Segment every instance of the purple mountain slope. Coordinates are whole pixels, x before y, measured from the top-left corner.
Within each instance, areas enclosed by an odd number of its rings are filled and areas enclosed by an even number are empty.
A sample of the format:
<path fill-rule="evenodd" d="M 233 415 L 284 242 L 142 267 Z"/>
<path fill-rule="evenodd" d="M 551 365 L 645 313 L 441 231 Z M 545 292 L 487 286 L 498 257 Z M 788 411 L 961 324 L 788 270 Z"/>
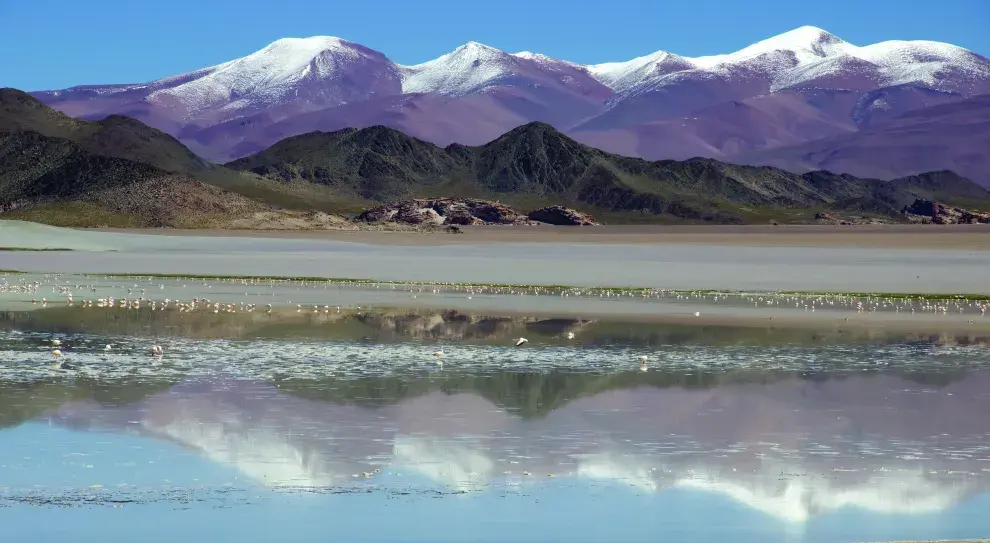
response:
<path fill-rule="evenodd" d="M 400 130 L 409 135 L 443 146 L 456 142 L 468 145 L 481 145 L 529 121 L 528 117 L 513 113 L 504 106 L 505 102 L 515 100 L 529 102 L 526 98 L 514 96 L 511 88 L 492 92 L 456 98 L 429 93 L 424 94 L 394 95 L 325 109 L 302 116 L 278 119 L 278 115 L 260 114 L 242 119 L 237 119 L 196 131 L 188 137 L 187 142 L 192 142 L 191 148 L 212 149 L 211 158 L 221 162 L 243 157 L 265 149 L 287 137 L 315 131 L 332 131 L 344 128 L 383 125 Z"/>
<path fill-rule="evenodd" d="M 887 178 L 903 176 L 931 170 L 933 166 L 950 170 L 985 186 L 990 185 L 990 93 L 965 100 L 912 111 L 897 118 L 876 124 L 859 131 L 786 147 L 767 150 L 738 156 L 738 162 L 772 165 L 798 172 L 823 169 L 846 172 L 862 177 Z"/>
<path fill-rule="evenodd" d="M 484 143 L 517 126 L 534 121 L 545 121 L 583 142 L 613 152 L 653 159 L 701 156 L 735 161 L 755 159 L 812 165 L 812 160 L 794 160 L 792 150 L 807 144 L 827 154 L 829 145 L 856 145 L 907 113 L 957 102 L 963 107 L 980 107 L 966 98 L 990 93 L 990 60 L 950 44 L 921 41 L 891 41 L 858 47 L 816 27 L 802 27 L 728 54 L 691 58 L 662 51 L 627 61 L 586 66 L 527 52 L 511 54 L 472 41 L 434 60 L 412 66 L 400 66 L 381 53 L 335 37 L 284 38 L 250 55 L 226 63 L 143 84 L 91 86 L 33 93 L 36 97 L 69 115 L 92 119 L 114 114 L 129 115 L 172 134 L 206 159 L 223 162 L 258 151 L 283 138 L 315 130 L 386 125 L 440 145 Z M 831 161 L 832 167 L 853 173 L 893 171 L 887 164 L 900 162 L 898 153 L 917 154 L 913 147 L 902 151 L 894 144 L 881 155 L 844 151 L 844 159 Z M 925 160 L 931 170 L 961 165 L 947 147 L 932 145 Z M 936 144 L 940 134 L 925 132 L 912 135 L 911 146 Z M 967 171 L 982 181 L 990 177 L 982 161 L 971 161 Z M 966 115 L 958 114 L 938 125 L 960 121 Z M 915 129 L 925 131 L 936 126 L 922 123 Z"/>

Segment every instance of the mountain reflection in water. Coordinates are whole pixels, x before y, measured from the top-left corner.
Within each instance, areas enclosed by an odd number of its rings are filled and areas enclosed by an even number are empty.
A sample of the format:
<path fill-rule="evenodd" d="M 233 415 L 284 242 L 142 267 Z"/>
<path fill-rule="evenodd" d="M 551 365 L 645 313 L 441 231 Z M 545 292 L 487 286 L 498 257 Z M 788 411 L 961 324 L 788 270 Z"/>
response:
<path fill-rule="evenodd" d="M 980 371 L 939 390 L 885 374 L 819 381 L 792 379 L 763 385 L 749 384 L 698 389 L 625 388 L 576 399 L 541 417 L 523 418 L 473 392 L 433 391 L 405 398 L 365 398 L 378 407 L 310 400 L 287 394 L 271 383 L 228 381 L 182 383 L 133 403 L 69 401 L 47 416 L 51 423 L 77 429 L 128 432 L 169 440 L 194 449 L 213 462 L 233 466 L 246 477 L 273 487 L 323 487 L 348 483 L 361 473 L 408 471 L 455 490 L 482 490 L 494 484 L 534 484 L 551 476 L 614 482 L 642 491 L 656 492 L 679 486 L 717 492 L 773 516 L 799 523 L 820 512 L 847 506 L 894 513 L 941 510 L 985 488 L 990 472 L 986 444 L 990 438 L 990 419 L 971 415 L 990 411 L 990 372 Z"/>
<path fill-rule="evenodd" d="M 630 325 L 609 322 L 370 313 L 347 316 L 330 339 L 296 329 L 242 329 L 238 340 L 193 339 L 155 320 L 139 324 L 40 322 L 38 315 L 8 314 L 0 330 L 0 504 L 142 504 L 153 496 L 183 496 L 182 503 L 201 503 L 209 490 L 261 509 L 238 522 L 247 525 L 298 496 L 349 493 L 327 510 L 354 510 L 367 517 L 389 510 L 394 526 L 417 526 L 416 540 L 512 540 L 513 526 L 539 525 L 543 514 L 571 526 L 530 540 L 597 540 L 648 541 L 674 531 L 695 542 L 750 530 L 741 540 L 864 540 L 900 537 L 967 537 L 990 531 L 990 521 L 968 512 L 987 503 L 990 476 L 990 396 L 990 364 L 981 338 L 856 332 Z M 83 369 L 73 372 L 49 371 L 45 342 L 55 334 L 64 339 L 66 351 Z M 520 519 L 465 536 L 453 525 L 482 525 L 511 509 Z M 631 517 L 607 529 L 590 525 L 597 509 Z M 154 366 L 142 349 L 151 340 L 166 344 L 166 358 Z M 426 354 L 439 342 L 450 353 L 442 370 Z M 518 349 L 503 344 L 522 330 L 535 346 Z M 633 354 L 651 352 L 650 371 L 640 372 Z M 440 511 L 459 512 L 443 526 L 429 524 Z M 105 341 L 121 345 L 112 356 L 97 352 Z M 325 514 L 301 504 L 310 523 Z M 416 504 L 427 498 L 441 498 L 428 512 Z M 569 344 L 562 336 L 576 329 L 581 341 Z M 354 537 L 344 539 L 386 541 L 404 537 Z"/>

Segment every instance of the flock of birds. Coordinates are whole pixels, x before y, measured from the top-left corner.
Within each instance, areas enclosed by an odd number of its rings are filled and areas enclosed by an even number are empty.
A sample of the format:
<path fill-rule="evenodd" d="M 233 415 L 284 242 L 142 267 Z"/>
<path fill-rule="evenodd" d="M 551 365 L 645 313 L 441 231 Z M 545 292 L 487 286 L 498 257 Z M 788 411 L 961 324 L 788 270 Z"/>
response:
<path fill-rule="evenodd" d="M 68 370 L 76 368 L 66 359 L 61 349 L 63 343 L 58 339 L 52 339 L 50 342 L 52 347 L 50 354 L 53 360 L 51 365 L 55 369 Z M 154 358 L 160 360 L 164 355 L 164 349 L 159 345 L 153 345 L 150 350 L 150 355 Z M 113 344 L 107 344 L 102 351 L 107 354 L 113 351 Z"/>
<path fill-rule="evenodd" d="M 648 363 L 650 358 L 646 355 L 641 355 L 637 358 L 640 363 L 640 371 L 648 371 L 649 367 Z M 445 352 L 441 349 L 434 352 L 433 355 L 436 360 L 436 364 L 442 368 L 443 364 L 442 358 L 445 356 Z M 513 343 L 515 347 L 520 347 L 529 342 L 527 338 L 524 337 L 514 338 Z M 575 334 L 569 331 L 566 335 L 567 339 L 571 340 L 575 338 Z"/>
<path fill-rule="evenodd" d="M 916 297 L 829 294 L 735 293 L 700 291 L 687 292 L 661 289 L 622 289 L 602 287 L 586 287 L 467 285 L 452 283 L 418 283 L 271 279 L 216 279 L 209 280 L 218 286 L 237 285 L 248 287 L 263 287 L 294 286 L 298 288 L 358 288 L 403 290 L 411 293 L 414 298 L 421 294 L 464 293 L 469 300 L 475 295 L 503 296 L 514 295 L 576 297 L 608 299 L 664 299 L 688 302 L 739 302 L 757 307 L 792 307 L 813 311 L 817 309 L 854 309 L 858 312 L 873 312 L 887 310 L 898 312 L 928 312 L 945 314 L 949 312 L 980 312 L 982 317 L 990 307 L 990 300 L 985 299 Z M 59 275 L 44 275 L 46 282 L 34 281 L 10 283 L 6 278 L 0 285 L 0 293 L 37 294 L 43 286 L 52 285 L 52 293 L 63 297 L 69 306 L 91 307 L 140 309 L 143 303 L 150 306 L 152 310 L 168 308 L 173 305 L 181 311 L 191 311 L 202 308 L 220 312 L 254 311 L 259 305 L 243 301 L 236 303 L 223 303 L 197 298 L 187 302 L 169 299 L 155 300 L 147 297 L 148 288 L 104 285 L 100 288 L 127 288 L 127 296 L 76 300 L 75 293 L 82 289 L 97 293 L 97 285 L 59 284 Z M 164 290 L 165 284 L 152 278 L 145 278 L 148 287 Z M 31 303 L 48 307 L 50 301 L 44 297 L 39 300 L 35 297 Z M 201 279 L 188 278 L 188 282 L 203 281 L 202 286 L 212 290 L 213 285 Z M 329 306 L 313 305 L 314 311 L 328 310 Z M 175 279 L 176 286 L 187 287 L 183 279 Z M 302 304 L 296 304 L 299 310 L 305 309 Z M 265 308 L 272 309 L 272 303 Z"/>
<path fill-rule="evenodd" d="M 6 279 L 0 285 L 0 293 L 35 294 L 50 283 L 54 295 L 62 297 L 68 306 L 137 309 L 148 306 L 153 310 L 163 310 L 175 307 L 181 312 L 204 310 L 219 313 L 252 312 L 262 306 L 248 300 L 249 296 L 276 295 L 275 287 L 295 287 L 299 289 L 358 288 L 406 291 L 414 298 L 424 294 L 464 294 L 467 300 L 479 295 L 496 296 L 547 296 L 593 298 L 605 300 L 664 300 L 684 302 L 724 303 L 766 308 L 793 308 L 806 311 L 827 310 L 854 310 L 858 313 L 873 313 L 878 312 L 946 314 L 950 312 L 984 316 L 990 307 L 990 299 L 947 298 L 869 295 L 779 293 L 737 293 L 698 291 L 689 292 L 661 289 L 624 289 L 600 287 L 585 287 L 470 285 L 451 283 L 421 283 L 272 279 L 223 279 L 173 278 L 176 287 L 186 288 L 188 283 L 199 282 L 207 289 L 236 285 L 255 289 L 254 293 L 244 292 L 244 299 L 234 303 L 215 301 L 197 297 L 184 301 L 166 298 L 157 300 L 148 297 L 148 289 L 165 290 L 165 279 L 141 278 L 146 282 L 143 289 L 136 283 L 128 287 L 104 285 L 100 288 L 127 288 L 127 296 L 76 300 L 76 294 L 81 289 L 97 293 L 97 285 L 60 284 L 58 275 L 45 275 L 46 283 L 35 281 L 9 283 Z M 298 312 L 308 311 L 330 313 L 330 305 L 311 305 L 295 304 Z M 52 303 L 46 298 L 33 297 L 31 302 L 46 307 Z M 270 313 L 273 309 L 273 304 L 264 304 L 264 308 Z M 123 280 L 127 277 L 107 276 L 111 280 Z M 267 292 L 259 292 L 259 286 L 272 289 Z"/>
<path fill-rule="evenodd" d="M 66 370 L 77 369 L 66 360 L 65 356 L 61 350 L 62 344 L 61 340 L 57 339 L 50 339 L 52 349 L 50 353 L 53 359 L 52 365 L 54 369 Z M 150 355 L 155 359 L 160 360 L 164 354 L 164 349 L 159 345 L 153 345 L 150 350 Z M 435 364 L 441 368 L 443 367 L 443 358 L 446 354 L 442 348 L 432 353 L 435 360 Z M 642 355 L 637 358 L 640 362 L 640 368 L 643 372 L 648 370 L 648 366 L 649 356 Z M 512 340 L 514 347 L 520 347 L 530 342 L 528 338 L 523 337 L 519 337 Z M 113 349 L 113 344 L 106 344 L 103 350 L 104 353 L 110 353 Z M 568 332 L 565 337 L 571 341 L 576 337 L 575 332 Z"/>
<path fill-rule="evenodd" d="M 954 313 L 985 316 L 990 306 L 990 300 L 985 299 L 882 296 L 859 296 L 835 294 L 733 293 L 699 291 L 687 292 L 658 289 L 578 288 L 531 286 L 467 285 L 449 283 L 422 284 L 418 283 L 312 280 L 264 279 L 224 279 L 170 278 L 175 280 L 175 287 L 184 288 L 193 281 L 201 282 L 206 289 L 236 285 L 255 289 L 255 297 L 264 294 L 259 287 L 270 287 L 270 295 L 275 296 L 275 286 L 319 289 L 356 287 L 367 289 L 389 289 L 409 292 L 414 298 L 421 294 L 441 294 L 460 293 L 471 299 L 476 295 L 501 296 L 511 295 L 598 298 L 605 300 L 666 300 L 687 302 L 732 303 L 767 308 L 791 308 L 808 311 L 825 310 L 854 311 L 859 314 L 886 311 L 897 313 L 925 313 L 939 315 Z M 6 278 L 0 283 L 0 294 L 7 293 L 32 296 L 32 304 L 47 307 L 53 303 L 43 296 L 39 301 L 36 294 L 50 285 L 53 298 L 70 307 L 88 307 L 160 311 L 230 313 L 253 312 L 261 307 L 270 315 L 275 308 L 271 303 L 260 306 L 245 299 L 234 303 L 217 301 L 196 296 L 186 301 L 168 298 L 155 299 L 148 296 L 149 289 L 164 291 L 166 279 L 144 277 L 144 286 L 134 283 L 131 287 L 120 284 L 126 277 L 107 276 L 111 283 L 83 285 L 63 283 L 62 275 L 46 274 L 43 281 L 23 279 L 13 282 Z M 61 351 L 59 340 L 53 340 L 51 354 L 56 368 L 70 368 Z M 296 312 L 331 313 L 330 304 L 296 305 Z M 114 296 L 94 297 L 98 290 L 126 289 L 127 295 Z M 151 356 L 160 358 L 164 354 L 161 345 L 151 347 Z M 442 366 L 443 349 L 432 353 L 438 365 Z M 520 337 L 514 340 L 514 346 L 519 347 L 527 343 L 528 339 Z M 94 296 L 77 300 L 77 293 L 87 291 Z M 648 358 L 644 356 L 640 359 L 642 370 L 647 370 Z M 105 351 L 110 352 L 113 345 L 106 345 Z M 341 306 L 334 306 L 337 313 L 341 312 Z M 574 333 L 568 333 L 568 339 L 573 339 Z M 252 294 L 244 292 L 245 298 Z"/>

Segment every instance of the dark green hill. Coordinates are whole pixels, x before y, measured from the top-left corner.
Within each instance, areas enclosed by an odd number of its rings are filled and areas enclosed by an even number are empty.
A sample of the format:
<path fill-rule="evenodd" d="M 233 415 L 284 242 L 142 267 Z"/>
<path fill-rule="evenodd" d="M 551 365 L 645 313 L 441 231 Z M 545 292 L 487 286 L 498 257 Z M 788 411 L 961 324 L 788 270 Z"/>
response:
<path fill-rule="evenodd" d="M 0 133 L 35 132 L 45 136 L 65 139 L 74 142 L 82 149 L 92 154 L 126 159 L 151 165 L 166 171 L 193 174 L 205 172 L 215 167 L 190 152 L 179 140 L 127 116 L 113 115 L 98 121 L 84 121 L 71 118 L 51 108 L 24 92 L 9 88 L 1 88 L 0 93 Z"/>
<path fill-rule="evenodd" d="M 330 189 L 288 186 L 205 162 L 169 135 L 126 116 L 110 116 L 98 121 L 75 120 L 49 107 L 25 93 L 15 89 L 0 89 L 0 211 L 3 219 L 21 219 L 65 226 L 104 226 L 127 227 L 162 226 L 259 228 L 292 214 L 294 220 L 304 216 L 296 212 L 270 210 L 272 205 L 303 211 L 330 209 L 335 205 Z M 265 218 L 254 215 L 266 211 Z"/>
<path fill-rule="evenodd" d="M 474 148 L 455 144 L 443 149 L 384 126 L 324 133 L 318 132 L 288 138 L 262 152 L 227 164 L 229 168 L 251 172 L 280 182 L 305 181 L 325 185 L 348 196 L 382 202 L 405 198 L 473 195 L 498 198 L 508 202 L 546 202 L 567 204 L 594 212 L 611 211 L 627 218 L 669 218 L 716 222 L 741 222 L 776 216 L 796 216 L 796 212 L 825 210 L 893 216 L 917 198 L 973 202 L 990 200 L 990 192 L 949 172 L 934 172 L 892 181 L 871 180 L 823 171 L 797 174 L 771 167 L 734 165 L 699 157 L 683 161 L 649 161 L 609 154 L 576 142 L 543 122 L 521 126 L 485 145 Z"/>
<path fill-rule="evenodd" d="M 0 133 L 0 219 L 23 219 L 67 226 L 189 227 L 206 226 L 220 226 L 226 221 L 266 209 L 261 204 L 185 175 L 166 171 L 153 166 L 125 159 L 93 154 L 67 139 L 44 136 L 36 132 Z"/>

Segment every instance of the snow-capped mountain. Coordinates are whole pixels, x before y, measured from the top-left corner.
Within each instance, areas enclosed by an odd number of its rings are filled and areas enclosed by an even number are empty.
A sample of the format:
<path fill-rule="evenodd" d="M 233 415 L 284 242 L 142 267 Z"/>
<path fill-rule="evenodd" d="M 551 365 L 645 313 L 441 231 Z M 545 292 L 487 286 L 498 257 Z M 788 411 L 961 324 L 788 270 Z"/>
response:
<path fill-rule="evenodd" d="M 704 156 L 722 159 L 854 132 L 913 110 L 990 93 L 990 60 L 955 45 L 926 41 L 888 41 L 859 47 L 819 28 L 804 26 L 726 54 L 690 58 L 663 50 L 627 61 L 583 65 L 531 52 L 509 53 L 473 41 L 435 59 L 411 66 L 398 65 L 381 53 L 336 37 L 283 38 L 243 58 L 148 83 L 74 87 L 66 90 L 35 92 L 35 96 L 70 115 L 93 119 L 114 113 L 130 115 L 172 134 L 209 159 L 224 161 L 260 150 L 281 138 L 311 130 L 384 124 L 437 143 L 481 144 L 525 122 L 544 121 L 604 150 L 653 159 Z"/>
<path fill-rule="evenodd" d="M 990 61 L 964 49 L 949 44 L 921 41 L 890 41 L 862 47 L 852 45 L 825 31 L 814 27 L 801 27 L 730 54 L 690 58 L 659 52 L 627 62 L 605 64 L 589 67 L 593 75 L 609 83 L 620 97 L 608 112 L 581 125 L 578 130 L 607 130 L 689 115 L 720 104 L 770 95 L 786 91 L 802 92 L 828 90 L 835 93 L 850 92 L 868 93 L 882 88 L 913 86 L 955 97 L 966 97 L 990 92 Z"/>
<path fill-rule="evenodd" d="M 555 87 L 599 100 L 611 97 L 612 90 L 593 76 L 586 67 L 529 52 L 512 54 L 475 42 L 470 42 L 451 52 L 431 61 L 413 66 L 403 67 L 403 93 L 434 93 L 450 96 L 462 96 L 500 85 L 517 87 L 534 86 Z"/>
<path fill-rule="evenodd" d="M 402 89 L 401 76 L 396 66 L 381 53 L 335 37 L 315 37 L 304 39 L 284 38 L 249 56 L 209 68 L 198 77 L 186 79 L 179 84 L 155 90 L 146 97 L 147 101 L 160 107 L 176 109 L 177 114 L 189 119 L 208 117 L 221 121 L 234 114 L 282 105 L 288 102 L 305 109 L 318 109 L 364 99 L 377 94 L 384 95 L 399 93 Z"/>
<path fill-rule="evenodd" d="M 828 79 L 837 76 L 849 78 L 855 86 L 872 88 L 909 84 L 921 84 L 940 91 L 965 93 L 975 90 L 980 82 L 985 85 L 990 75 L 990 62 L 968 50 L 948 44 L 928 41 L 888 41 L 862 47 L 855 46 L 819 28 L 806 26 L 759 42 L 731 54 L 689 58 L 662 51 L 628 61 L 587 66 L 594 76 L 621 94 L 643 93 L 686 78 L 712 79 L 742 72 L 766 78 L 771 91 L 810 85 L 821 87 L 829 86 Z"/>
<path fill-rule="evenodd" d="M 180 133 L 189 126 L 205 127 L 262 112 L 276 112 L 278 118 L 381 96 L 400 94 L 402 90 L 402 76 L 397 66 L 381 53 L 339 38 L 319 36 L 308 38 L 285 38 L 245 57 L 185 74 L 166 78 L 142 85 L 88 86 L 37 94 L 43 99 L 71 114 L 88 117 L 118 112 L 136 116 L 159 128 Z M 83 103 L 93 101 L 92 111 L 86 111 Z"/>

